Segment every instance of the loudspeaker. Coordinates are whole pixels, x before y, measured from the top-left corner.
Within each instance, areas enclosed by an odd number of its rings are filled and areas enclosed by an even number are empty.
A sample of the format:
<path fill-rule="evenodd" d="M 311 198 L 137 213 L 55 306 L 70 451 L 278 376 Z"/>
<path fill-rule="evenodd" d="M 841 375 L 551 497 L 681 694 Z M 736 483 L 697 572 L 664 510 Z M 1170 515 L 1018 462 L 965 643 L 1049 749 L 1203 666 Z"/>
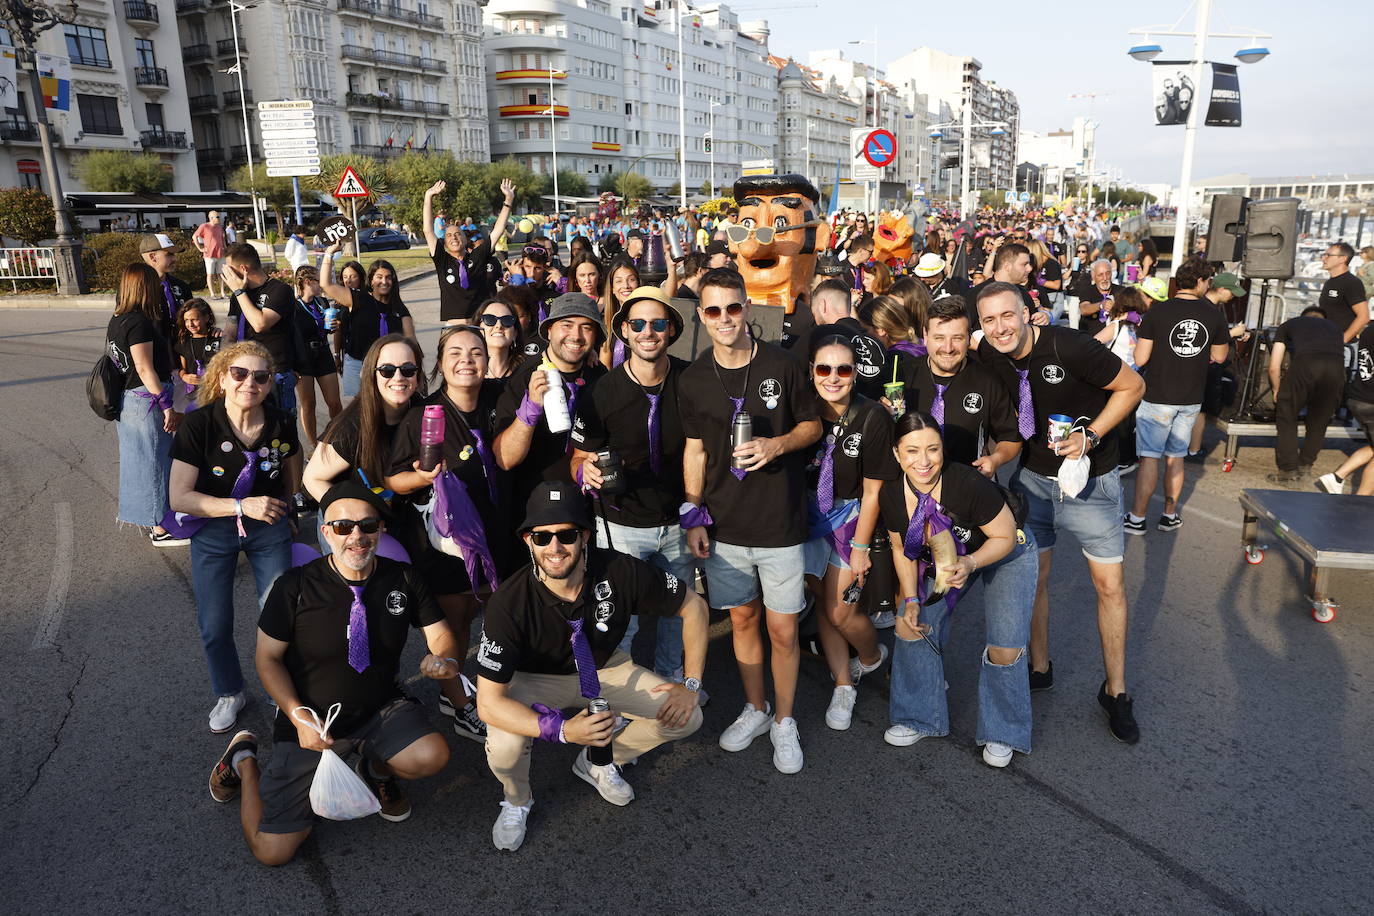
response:
<path fill-rule="evenodd" d="M 1242 264 L 1246 276 L 1256 279 L 1290 279 L 1294 274 L 1300 199 L 1293 197 L 1253 201 L 1247 208 L 1245 245 Z"/>
<path fill-rule="evenodd" d="M 1205 260 L 1229 262 L 1240 260 L 1244 239 L 1247 207 L 1250 203 L 1250 198 L 1240 195 L 1215 195 L 1212 202 L 1205 254 Z"/>

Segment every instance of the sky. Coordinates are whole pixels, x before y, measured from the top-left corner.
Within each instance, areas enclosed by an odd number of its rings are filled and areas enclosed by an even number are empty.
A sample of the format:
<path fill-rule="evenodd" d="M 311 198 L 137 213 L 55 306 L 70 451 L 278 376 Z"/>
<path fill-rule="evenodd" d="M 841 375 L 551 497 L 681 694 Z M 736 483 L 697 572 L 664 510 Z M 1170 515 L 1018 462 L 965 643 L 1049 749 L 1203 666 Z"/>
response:
<path fill-rule="evenodd" d="M 1164 26 L 1192 32 L 1196 8 L 1186 0 L 1161 0 L 1145 4 L 1104 4 L 1072 0 L 1039 4 L 990 0 L 955 5 L 883 0 L 743 0 L 732 6 L 743 20 L 768 19 L 771 53 L 805 62 L 809 50 L 839 47 L 863 62 L 872 61 L 872 44 L 846 45 L 847 40 L 872 40 L 875 25 L 880 26 L 880 66 L 922 46 L 979 59 L 983 77 L 1017 93 L 1023 130 L 1042 132 L 1070 128 L 1076 114 L 1098 120 L 1098 165 L 1119 168 L 1128 183 L 1179 182 L 1184 128 L 1155 126 L 1152 108 L 1151 65 L 1128 57 L 1127 48 L 1145 39 L 1127 34 L 1133 28 Z M 1374 120 L 1369 109 L 1374 80 L 1374 26 L 1368 1 L 1213 0 L 1210 32 L 1264 32 L 1274 36 L 1254 43 L 1269 47 L 1271 56 L 1254 65 L 1238 64 L 1244 124 L 1239 128 L 1198 127 L 1193 180 L 1233 173 L 1267 176 L 1374 173 Z M 1233 54 L 1251 41 L 1209 38 L 1205 59 L 1236 64 Z M 1159 59 L 1186 60 L 1192 55 L 1191 37 L 1157 37 L 1165 51 Z M 1095 100 L 1068 98 L 1071 94 L 1097 92 Z"/>

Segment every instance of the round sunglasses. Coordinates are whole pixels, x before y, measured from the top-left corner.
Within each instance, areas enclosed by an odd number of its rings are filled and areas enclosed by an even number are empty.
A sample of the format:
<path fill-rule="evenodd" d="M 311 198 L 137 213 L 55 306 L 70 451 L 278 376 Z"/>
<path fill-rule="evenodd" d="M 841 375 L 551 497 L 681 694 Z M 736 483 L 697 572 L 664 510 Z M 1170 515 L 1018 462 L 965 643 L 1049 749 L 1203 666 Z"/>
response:
<path fill-rule="evenodd" d="M 376 372 L 386 379 L 391 379 L 399 371 L 403 378 L 412 378 L 416 376 L 420 368 L 413 363 L 408 362 L 399 366 L 392 364 L 384 364 L 376 367 Z"/>
<path fill-rule="evenodd" d="M 502 328 L 513 328 L 516 323 L 516 318 L 512 315 L 500 315 L 484 314 L 479 318 L 479 322 L 486 327 L 494 327 L 499 324 Z"/>
<path fill-rule="evenodd" d="M 733 317 L 737 317 L 743 313 L 744 307 L 743 303 L 729 303 L 724 308 L 714 305 L 701 308 L 703 315 L 710 320 L 719 320 L 723 313 Z"/>
<path fill-rule="evenodd" d="M 667 331 L 669 327 L 669 320 L 665 318 L 650 319 L 636 318 L 626 320 L 633 333 L 639 333 L 643 331 L 647 325 L 656 333 L 663 333 Z"/>

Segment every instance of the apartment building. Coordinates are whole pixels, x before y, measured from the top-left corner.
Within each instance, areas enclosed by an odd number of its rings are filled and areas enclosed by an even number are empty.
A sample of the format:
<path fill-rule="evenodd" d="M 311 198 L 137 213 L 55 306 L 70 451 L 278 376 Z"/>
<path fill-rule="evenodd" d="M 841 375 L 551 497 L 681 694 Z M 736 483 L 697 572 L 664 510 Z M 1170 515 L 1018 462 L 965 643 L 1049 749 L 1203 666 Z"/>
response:
<path fill-rule="evenodd" d="M 847 178 L 851 131 L 861 125 L 863 106 L 858 96 L 852 94 L 833 77 L 826 78 L 818 71 L 797 63 L 794 59 L 771 56 L 769 61 L 777 69 L 780 105 L 778 171 L 806 175 L 816 186 L 833 182 L 838 161 L 842 178 Z"/>

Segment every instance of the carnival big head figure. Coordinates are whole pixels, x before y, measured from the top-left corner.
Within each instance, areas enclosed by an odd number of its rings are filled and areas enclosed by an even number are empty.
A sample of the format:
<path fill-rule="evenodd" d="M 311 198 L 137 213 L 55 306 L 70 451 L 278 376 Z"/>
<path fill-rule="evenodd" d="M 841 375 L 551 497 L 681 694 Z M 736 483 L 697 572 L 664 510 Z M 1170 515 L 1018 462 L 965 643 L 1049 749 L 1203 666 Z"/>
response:
<path fill-rule="evenodd" d="M 892 212 L 882 212 L 879 216 L 878 225 L 874 234 L 875 258 L 891 267 L 904 263 L 911 258 L 913 251 L 913 241 L 914 229 L 904 214 Z"/>
<path fill-rule="evenodd" d="M 726 230 L 726 237 L 744 279 L 750 300 L 757 304 L 782 305 L 789 315 L 808 295 L 818 253 L 828 247 L 831 229 L 818 213 L 819 193 L 806 177 L 795 174 L 745 176 L 735 182 L 732 192 L 739 208 L 739 221 Z"/>

